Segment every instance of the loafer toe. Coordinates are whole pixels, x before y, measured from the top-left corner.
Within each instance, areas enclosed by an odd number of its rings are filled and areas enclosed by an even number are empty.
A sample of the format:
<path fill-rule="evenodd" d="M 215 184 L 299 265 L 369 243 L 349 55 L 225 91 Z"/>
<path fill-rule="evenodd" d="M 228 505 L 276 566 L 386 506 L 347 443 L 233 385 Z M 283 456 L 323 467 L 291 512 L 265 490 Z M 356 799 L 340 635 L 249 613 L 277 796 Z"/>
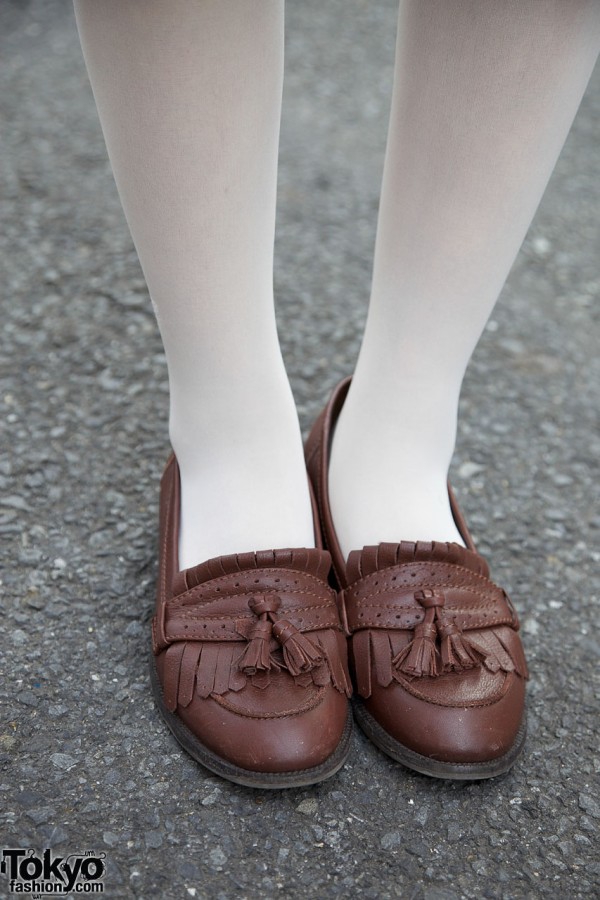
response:
<path fill-rule="evenodd" d="M 344 695 L 322 687 L 314 690 L 296 689 L 301 696 L 290 708 L 277 710 L 282 691 L 281 681 L 286 677 L 281 675 L 273 685 L 258 696 L 251 712 L 240 704 L 238 695 L 197 699 L 187 708 L 179 711 L 180 718 L 202 743 L 214 753 L 227 758 L 233 765 L 258 775 L 269 773 L 296 773 L 325 766 L 335 755 L 349 722 L 347 701 Z M 254 690 L 249 686 L 242 694 L 251 694 Z M 291 690 L 288 685 L 284 691 L 287 695 Z"/>
<path fill-rule="evenodd" d="M 374 741 L 394 758 L 426 774 L 439 774 L 445 777 L 484 777 L 500 774 L 513 764 L 513 748 L 520 752 L 524 735 L 523 709 L 524 703 L 524 679 L 509 672 L 497 677 L 498 687 L 495 698 L 486 703 L 483 692 L 479 692 L 479 699 L 468 706 L 444 706 L 418 696 L 416 689 L 408 690 L 400 684 L 374 690 L 371 698 L 357 702 L 357 719 L 365 725 Z M 450 675 L 439 678 L 450 683 L 444 686 L 444 693 L 452 693 L 458 676 Z M 467 681 L 478 680 L 479 670 L 466 674 Z M 377 737 L 376 722 L 385 733 Z M 473 694 L 471 683 L 469 693 Z"/>

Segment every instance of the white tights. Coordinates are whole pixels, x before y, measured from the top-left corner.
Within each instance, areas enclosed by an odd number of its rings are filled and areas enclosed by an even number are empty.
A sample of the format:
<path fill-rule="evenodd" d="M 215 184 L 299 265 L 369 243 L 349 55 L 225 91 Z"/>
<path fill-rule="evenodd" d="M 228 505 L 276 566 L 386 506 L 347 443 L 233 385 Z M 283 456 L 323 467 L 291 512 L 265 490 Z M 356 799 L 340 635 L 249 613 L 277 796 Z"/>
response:
<path fill-rule="evenodd" d="M 592 71 L 600 43 L 600 2 L 593 0 L 401 0 L 393 97 L 380 207 L 371 300 L 365 334 L 353 382 L 333 440 L 330 473 L 331 506 L 341 545 L 344 551 L 383 541 L 414 540 L 461 540 L 450 512 L 446 482 L 455 441 L 458 401 L 465 369 L 523 240 L 562 147 Z"/>
<path fill-rule="evenodd" d="M 275 324 L 272 283 L 277 163 L 283 68 L 283 0 L 75 0 L 77 24 L 117 186 L 155 308 L 167 357 L 170 388 L 170 438 L 180 466 L 182 489 L 180 564 L 183 568 L 221 554 L 282 547 L 315 546 L 298 417 L 282 360 Z"/>
<path fill-rule="evenodd" d="M 213 556 L 254 549 L 312 545 L 314 537 L 298 422 L 278 343 L 273 306 L 272 275 L 278 143 L 283 65 L 283 0 L 74 0 L 81 42 L 117 186 L 155 308 L 167 356 L 171 397 L 170 438 L 180 465 L 182 483 L 181 568 Z M 526 232 L 566 136 L 594 64 L 600 39 L 600 0 L 401 0 L 394 90 L 380 210 L 370 311 L 356 374 L 334 438 L 330 476 L 332 510 L 343 549 L 386 540 L 459 540 L 450 515 L 445 483 L 455 438 L 458 395 L 465 368 Z"/>

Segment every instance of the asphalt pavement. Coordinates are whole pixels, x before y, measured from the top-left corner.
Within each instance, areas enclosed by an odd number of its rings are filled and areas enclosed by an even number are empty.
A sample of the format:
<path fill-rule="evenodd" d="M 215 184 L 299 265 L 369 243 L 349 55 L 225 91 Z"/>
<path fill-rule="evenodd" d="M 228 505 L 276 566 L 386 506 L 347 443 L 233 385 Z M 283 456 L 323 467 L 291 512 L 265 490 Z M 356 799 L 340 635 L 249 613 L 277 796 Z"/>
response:
<path fill-rule="evenodd" d="M 520 612 L 532 678 L 528 687 L 529 737 L 525 753 L 508 775 L 485 782 L 455 783 L 432 780 L 396 765 L 356 732 L 349 762 L 335 778 L 311 788 L 270 793 L 233 786 L 194 764 L 171 738 L 152 701 L 147 671 L 156 561 L 158 479 L 168 453 L 166 368 L 150 301 L 117 196 L 77 38 L 70 0 L 4 0 L 0 8 L 0 238 L 2 451 L 0 455 L 1 617 L 0 848 L 22 848 L 27 854 L 103 861 L 104 896 L 119 898 L 409 898 L 413 900 L 587 898 L 600 896 L 598 758 L 599 426 L 600 72 L 597 67 L 549 186 L 466 377 L 452 481 L 495 580 L 506 587 Z M 305 430 L 340 377 L 352 371 L 366 311 L 393 60 L 396 0 L 290 0 L 287 13 L 287 76 L 284 99 L 275 282 L 283 348 Z M 9 878 L 0 872 L 0 896 L 9 896 Z"/>

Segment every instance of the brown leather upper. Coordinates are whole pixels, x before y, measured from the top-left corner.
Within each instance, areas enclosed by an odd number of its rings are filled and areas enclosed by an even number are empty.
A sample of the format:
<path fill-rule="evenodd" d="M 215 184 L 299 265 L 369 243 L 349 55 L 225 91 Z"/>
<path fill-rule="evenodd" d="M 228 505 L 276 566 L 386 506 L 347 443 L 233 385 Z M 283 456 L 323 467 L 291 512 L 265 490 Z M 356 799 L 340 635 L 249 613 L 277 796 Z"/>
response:
<path fill-rule="evenodd" d="M 347 720 L 347 698 L 351 692 L 346 656 L 346 644 L 338 613 L 336 592 L 328 584 L 331 561 L 329 553 L 321 548 L 252 552 L 215 558 L 180 573 L 177 562 L 179 511 L 179 472 L 174 456 L 170 457 L 161 484 L 161 551 L 156 614 L 152 624 L 153 646 L 166 707 L 177 715 L 206 747 L 239 767 L 260 772 L 287 772 L 319 765 L 335 750 Z"/>
<path fill-rule="evenodd" d="M 370 714 L 399 744 L 427 757 L 458 763 L 473 763 L 500 757 L 511 748 L 523 719 L 525 682 L 527 668 L 518 634 L 518 617 L 506 593 L 489 579 L 488 563 L 478 554 L 452 492 L 450 498 L 455 520 L 466 545 L 438 542 L 415 542 L 385 543 L 351 552 L 345 562 L 336 535 L 328 500 L 327 479 L 330 444 L 335 423 L 350 384 L 349 379 L 340 384 L 314 426 L 306 446 L 307 465 L 317 497 L 325 543 L 330 551 L 343 600 L 345 628 L 351 636 L 351 656 L 356 688 Z"/>

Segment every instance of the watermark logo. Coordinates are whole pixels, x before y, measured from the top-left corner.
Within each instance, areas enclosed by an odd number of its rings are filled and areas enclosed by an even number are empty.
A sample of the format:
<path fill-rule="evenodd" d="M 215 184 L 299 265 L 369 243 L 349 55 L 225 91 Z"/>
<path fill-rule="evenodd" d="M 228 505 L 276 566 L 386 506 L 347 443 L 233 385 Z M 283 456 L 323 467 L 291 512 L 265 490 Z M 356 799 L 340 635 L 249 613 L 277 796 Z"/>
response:
<path fill-rule="evenodd" d="M 74 894 L 102 894 L 104 889 L 103 879 L 106 871 L 105 853 L 97 854 L 93 851 L 71 854 L 67 857 L 55 856 L 49 848 L 39 852 L 32 849 L 16 848 L 3 849 L 0 864 L 0 872 L 8 879 L 8 890 L 10 894 L 24 894 L 41 897 L 51 894 L 61 895 Z"/>

